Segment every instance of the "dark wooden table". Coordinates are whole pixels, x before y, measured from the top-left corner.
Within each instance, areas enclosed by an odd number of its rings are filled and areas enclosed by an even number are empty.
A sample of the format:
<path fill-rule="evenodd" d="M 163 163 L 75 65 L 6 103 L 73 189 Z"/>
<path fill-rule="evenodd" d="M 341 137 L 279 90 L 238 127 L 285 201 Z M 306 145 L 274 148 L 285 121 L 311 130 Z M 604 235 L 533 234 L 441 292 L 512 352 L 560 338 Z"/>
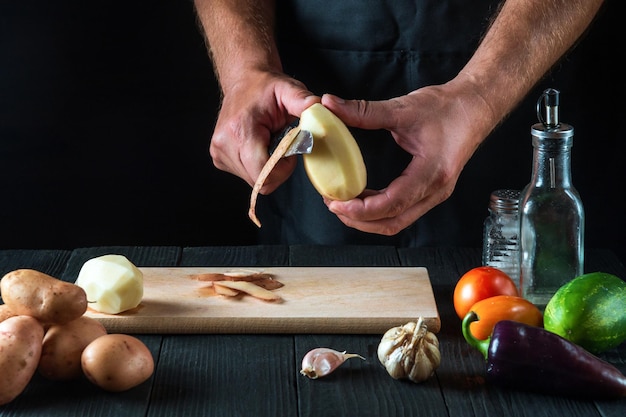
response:
<path fill-rule="evenodd" d="M 48 381 L 36 374 L 27 388 L 14 402 L 0 407 L 0 416 L 116 416 L 246 416 L 261 417 L 294 416 L 532 416 L 582 416 L 623 417 L 626 413 L 626 400 L 595 402 L 509 390 L 484 383 L 484 359 L 464 341 L 452 303 L 452 292 L 457 279 L 466 271 L 480 264 L 480 250 L 472 248 L 397 249 L 392 247 L 245 246 L 193 248 L 163 247 L 112 247 L 82 248 L 71 251 L 57 250 L 0 250 L 0 274 L 19 268 L 34 268 L 72 282 L 86 259 L 108 253 L 124 254 L 139 267 L 185 266 L 426 266 L 429 271 L 442 321 L 442 328 L 439 334 L 442 362 L 434 377 L 421 384 L 392 380 L 377 360 L 376 351 L 381 335 L 275 334 L 138 335 L 152 351 L 157 367 L 152 378 L 140 386 L 123 393 L 107 393 L 83 380 L 63 383 Z M 322 346 L 362 353 L 367 361 L 348 361 L 336 372 L 323 379 L 311 380 L 299 374 L 301 359 L 308 350 Z M 587 250 L 585 271 L 604 271 L 626 278 L 626 269 L 612 252 L 604 250 Z M 626 372 L 626 344 L 601 356 Z"/>

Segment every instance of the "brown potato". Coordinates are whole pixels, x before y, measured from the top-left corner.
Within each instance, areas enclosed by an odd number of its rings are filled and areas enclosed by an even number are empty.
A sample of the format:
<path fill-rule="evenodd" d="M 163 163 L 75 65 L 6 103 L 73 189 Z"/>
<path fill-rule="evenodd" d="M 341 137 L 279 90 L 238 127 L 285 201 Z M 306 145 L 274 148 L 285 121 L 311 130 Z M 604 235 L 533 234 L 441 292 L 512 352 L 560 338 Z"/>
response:
<path fill-rule="evenodd" d="M 79 378 L 83 376 L 81 365 L 81 355 L 87 345 L 100 336 L 107 334 L 105 327 L 97 320 L 86 316 L 82 316 L 77 319 L 61 325 L 52 325 L 44 335 L 41 357 L 39 361 L 38 370 L 41 375 L 52 380 L 65 381 Z"/>
<path fill-rule="evenodd" d="M 118 392 L 130 389 L 148 380 L 154 371 L 154 362 L 151 352 L 142 341 L 132 336 L 124 334 L 107 334 L 96 339 L 83 350 L 81 361 L 83 371 L 88 379 L 94 384 L 107 391 Z"/>
<path fill-rule="evenodd" d="M 44 333 L 43 326 L 34 318 L 27 316 L 13 316 L 0 323 L 0 376 L 0 406 L 12 401 L 21 394 L 30 381 L 36 370 L 41 353 L 42 341 Z"/>
<path fill-rule="evenodd" d="M 41 272 L 30 269 L 19 269 L 8 273 L 0 281 L 0 292 L 5 303 L 13 312 L 19 315 L 27 315 L 35 318 L 45 324 L 62 324 L 78 318 L 84 314 L 87 308 L 87 298 L 84 290 L 73 283 L 66 282 Z"/>
<path fill-rule="evenodd" d="M 5 320 L 10 317 L 12 317 L 18 315 L 14 313 L 6 304 L 2 304 L 1 306 L 0 304 L 0 322 L 4 321 Z"/>

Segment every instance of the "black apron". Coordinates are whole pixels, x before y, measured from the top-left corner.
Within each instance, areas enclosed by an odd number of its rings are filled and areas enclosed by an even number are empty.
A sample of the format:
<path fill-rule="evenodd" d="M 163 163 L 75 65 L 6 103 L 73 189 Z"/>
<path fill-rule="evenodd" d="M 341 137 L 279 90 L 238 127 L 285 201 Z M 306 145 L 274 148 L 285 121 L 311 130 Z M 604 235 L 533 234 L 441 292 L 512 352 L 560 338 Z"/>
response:
<path fill-rule="evenodd" d="M 282 1 L 277 2 L 277 22 L 276 35 L 285 73 L 301 81 L 315 94 L 332 93 L 348 99 L 382 100 L 402 95 L 426 85 L 445 83 L 455 76 L 471 56 L 487 26 L 497 2 L 485 0 L 403 0 L 369 1 L 357 0 L 325 1 L 300 0 Z M 300 158 L 294 174 L 270 196 L 261 196 L 258 202 L 258 214 L 263 226 L 260 230 L 259 242 L 267 244 L 369 244 L 403 246 L 428 246 L 463 243 L 464 206 L 455 195 L 429 212 L 410 227 L 391 237 L 361 232 L 345 226 L 327 208 L 307 177 Z M 367 188 L 378 189 L 386 187 L 408 164 L 410 156 L 396 144 L 388 131 L 367 131 L 351 129 L 360 146 L 368 172 Z M 486 214 L 487 195 L 480 209 Z"/>

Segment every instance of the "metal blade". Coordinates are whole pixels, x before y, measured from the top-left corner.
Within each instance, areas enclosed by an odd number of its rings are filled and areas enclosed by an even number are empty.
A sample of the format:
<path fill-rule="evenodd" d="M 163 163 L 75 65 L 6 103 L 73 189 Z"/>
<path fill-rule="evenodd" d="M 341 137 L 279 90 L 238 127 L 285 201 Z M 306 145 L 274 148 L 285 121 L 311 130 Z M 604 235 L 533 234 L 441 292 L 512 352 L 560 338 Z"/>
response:
<path fill-rule="evenodd" d="M 300 130 L 283 156 L 284 157 L 300 154 L 306 154 L 311 153 L 313 146 L 313 135 L 308 131 L 304 130 Z M 297 126 L 297 121 L 288 126 L 278 134 L 273 137 L 269 145 L 270 154 L 272 154 L 282 139 L 286 134 Z"/>
<path fill-rule="evenodd" d="M 308 131 L 304 130 L 300 130 L 290 146 L 287 150 L 283 157 L 299 154 L 310 154 L 312 150 L 313 146 L 313 138 L 312 134 Z"/>

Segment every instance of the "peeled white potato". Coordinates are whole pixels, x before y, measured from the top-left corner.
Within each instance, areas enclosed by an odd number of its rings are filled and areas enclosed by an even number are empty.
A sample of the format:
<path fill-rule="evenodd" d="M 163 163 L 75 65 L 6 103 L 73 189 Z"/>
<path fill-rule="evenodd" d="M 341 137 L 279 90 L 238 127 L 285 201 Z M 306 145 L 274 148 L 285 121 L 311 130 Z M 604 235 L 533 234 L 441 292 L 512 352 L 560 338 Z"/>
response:
<path fill-rule="evenodd" d="M 299 124 L 301 129 L 310 131 L 314 139 L 312 153 L 303 155 L 305 170 L 312 184 L 321 195 L 331 200 L 349 200 L 361 194 L 365 187 L 367 178 L 366 169 L 359 146 L 345 124 L 329 110 L 320 103 L 316 103 L 302 112 Z"/>
<path fill-rule="evenodd" d="M 91 309 L 108 314 L 116 314 L 137 307 L 143 298 L 143 273 L 125 257 L 121 255 L 110 254 L 90 259 L 82 266 L 75 284 L 83 288 L 86 294 Z"/>

